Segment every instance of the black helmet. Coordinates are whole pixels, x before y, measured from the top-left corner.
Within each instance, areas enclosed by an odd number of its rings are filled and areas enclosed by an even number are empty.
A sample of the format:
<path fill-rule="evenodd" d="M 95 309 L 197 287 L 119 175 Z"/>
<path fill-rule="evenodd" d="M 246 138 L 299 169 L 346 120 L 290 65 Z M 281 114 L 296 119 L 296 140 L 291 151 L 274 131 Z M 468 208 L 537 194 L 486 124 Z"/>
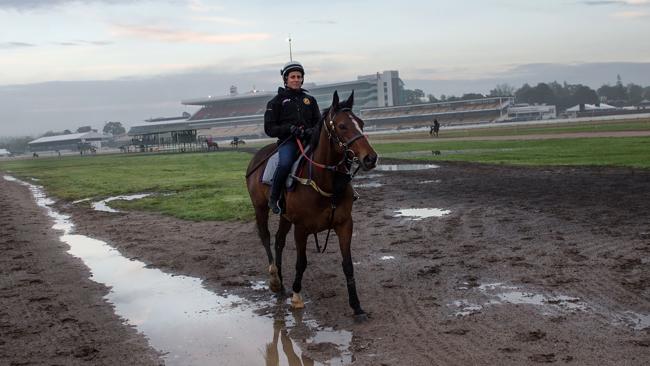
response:
<path fill-rule="evenodd" d="M 301 72 L 304 77 L 305 72 L 303 67 L 301 63 L 297 61 L 291 61 L 287 63 L 286 63 L 281 70 L 281 74 L 284 80 L 285 79 L 286 79 L 291 71 L 297 71 Z"/>

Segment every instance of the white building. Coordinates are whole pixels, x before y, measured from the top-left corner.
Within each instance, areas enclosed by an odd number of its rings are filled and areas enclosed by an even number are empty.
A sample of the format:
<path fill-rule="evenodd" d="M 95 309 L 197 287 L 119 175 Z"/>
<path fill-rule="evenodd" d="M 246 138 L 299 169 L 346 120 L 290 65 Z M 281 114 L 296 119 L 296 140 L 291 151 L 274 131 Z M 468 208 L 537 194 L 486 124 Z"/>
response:
<path fill-rule="evenodd" d="M 556 105 L 527 105 L 518 104 L 513 106 L 509 107 L 507 112 L 508 120 L 522 121 L 531 120 L 544 120 L 553 119 L 557 118 Z"/>

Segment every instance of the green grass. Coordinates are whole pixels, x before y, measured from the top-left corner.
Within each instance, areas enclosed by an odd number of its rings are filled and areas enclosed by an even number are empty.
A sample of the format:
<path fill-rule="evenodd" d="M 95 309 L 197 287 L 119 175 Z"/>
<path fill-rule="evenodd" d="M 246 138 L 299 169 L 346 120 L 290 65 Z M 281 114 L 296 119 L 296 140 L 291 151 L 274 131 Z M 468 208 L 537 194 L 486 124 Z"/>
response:
<path fill-rule="evenodd" d="M 250 220 L 254 215 L 246 188 L 244 176 L 246 167 L 251 157 L 249 153 L 232 151 L 230 152 L 142 155 L 138 154 L 102 155 L 92 156 L 0 161 L 0 169 L 24 180 L 35 177 L 47 190 L 48 194 L 68 201 L 90 198 L 97 200 L 118 195 L 148 192 L 157 195 L 134 201 L 113 201 L 110 205 L 117 208 L 157 212 L 187 220 Z M 372 137 L 373 145 L 382 158 L 395 158 L 429 162 L 442 161 L 466 161 L 484 163 L 540 166 L 549 165 L 584 165 L 623 166 L 650 169 L 650 137 L 622 138 L 586 138 L 530 140 L 470 141 L 451 141 L 443 139 L 430 139 L 426 141 L 401 142 L 377 141 Z M 439 150 L 441 155 L 432 155 L 431 150 Z"/>
<path fill-rule="evenodd" d="M 245 169 L 251 157 L 249 153 L 233 152 L 218 153 L 139 155 L 101 155 L 89 157 L 44 158 L 31 160 L 0 162 L 0 170 L 10 170 L 12 175 L 23 179 L 36 178 L 47 190 L 48 194 L 67 200 L 75 200 L 89 198 L 96 200 L 118 195 L 146 192 L 157 193 L 173 193 L 169 195 L 159 195 L 135 201 L 113 201 L 110 206 L 133 209 L 154 211 L 189 220 L 213 220 L 250 219 L 253 214 L 245 185 Z"/>
<path fill-rule="evenodd" d="M 569 139 L 523 140 L 489 141 L 445 141 L 440 139 L 429 142 L 397 143 L 378 143 L 373 145 L 381 157 L 407 159 L 426 161 L 469 161 L 473 162 L 537 166 L 542 165 L 589 165 L 622 166 L 641 168 L 650 168 L 650 137 L 639 137 L 637 138 L 591 138 Z M 440 155 L 431 154 L 434 150 L 441 151 Z"/>

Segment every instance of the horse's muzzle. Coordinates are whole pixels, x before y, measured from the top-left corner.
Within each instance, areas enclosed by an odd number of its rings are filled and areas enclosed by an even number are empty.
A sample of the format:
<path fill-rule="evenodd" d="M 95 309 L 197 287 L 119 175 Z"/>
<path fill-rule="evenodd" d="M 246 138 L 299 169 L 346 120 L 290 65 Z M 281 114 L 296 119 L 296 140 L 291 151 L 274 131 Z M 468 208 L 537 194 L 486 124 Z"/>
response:
<path fill-rule="evenodd" d="M 378 159 L 378 156 L 375 154 L 367 154 L 362 160 L 362 166 L 363 170 L 367 171 L 372 169 L 376 167 Z"/>

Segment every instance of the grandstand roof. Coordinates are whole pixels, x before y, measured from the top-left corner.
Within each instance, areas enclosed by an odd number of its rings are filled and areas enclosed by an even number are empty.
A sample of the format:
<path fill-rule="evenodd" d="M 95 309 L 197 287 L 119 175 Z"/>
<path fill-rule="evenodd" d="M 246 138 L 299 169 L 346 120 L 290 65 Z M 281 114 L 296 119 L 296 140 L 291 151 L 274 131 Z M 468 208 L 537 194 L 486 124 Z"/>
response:
<path fill-rule="evenodd" d="M 409 110 L 422 108 L 423 109 L 434 106 L 440 106 L 469 104 L 484 104 L 490 101 L 495 101 L 500 100 L 505 101 L 515 99 L 511 97 L 489 97 L 491 98 L 473 99 L 469 100 L 449 101 L 429 103 L 425 103 L 393 106 L 373 108 L 364 108 L 363 111 L 368 111 L 366 112 L 375 111 L 392 110 L 396 111 L 401 110 Z"/>
<path fill-rule="evenodd" d="M 184 121 L 165 121 L 161 122 L 151 122 L 144 124 L 132 126 L 128 132 L 128 135 L 136 135 L 154 133 L 160 133 L 178 131 L 189 130 L 196 129 L 196 127 L 192 127 L 190 122 Z"/>
<path fill-rule="evenodd" d="M 113 135 L 108 135 L 95 132 L 86 132 L 84 133 L 80 133 L 60 135 L 44 137 L 39 138 L 35 140 L 28 142 L 28 144 L 34 144 L 54 142 L 69 141 L 79 140 L 84 139 L 98 139 L 109 138 Z"/>

